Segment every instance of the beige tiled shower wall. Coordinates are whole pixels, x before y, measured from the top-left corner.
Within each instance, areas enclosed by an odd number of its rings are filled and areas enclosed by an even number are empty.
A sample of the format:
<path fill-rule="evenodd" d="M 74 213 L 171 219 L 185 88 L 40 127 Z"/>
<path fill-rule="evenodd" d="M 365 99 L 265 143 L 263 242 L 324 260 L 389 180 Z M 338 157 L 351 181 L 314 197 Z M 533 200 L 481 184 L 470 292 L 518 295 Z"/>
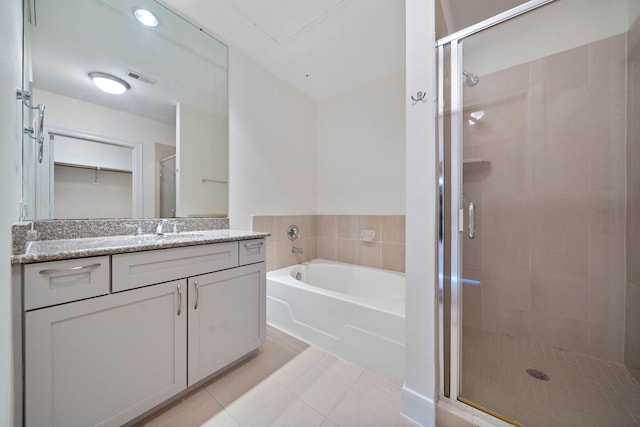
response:
<path fill-rule="evenodd" d="M 405 215 L 371 215 L 367 216 L 351 215 L 305 215 L 303 216 L 253 216 L 253 231 L 269 232 L 272 236 L 267 239 L 267 270 L 269 271 L 317 258 L 332 260 L 348 263 L 403 272 L 405 271 Z M 287 229 L 294 224 L 300 229 L 301 238 L 292 242 L 287 238 Z M 360 241 L 361 230 L 375 230 L 375 240 L 371 242 Z M 303 254 L 292 254 L 293 246 L 303 248 Z"/>
<path fill-rule="evenodd" d="M 602 359 L 623 362 L 625 295 L 625 33 L 484 76 L 476 87 L 465 89 L 465 117 L 477 111 L 485 112 L 478 122 L 464 121 L 464 158 L 488 160 L 465 165 L 464 193 L 478 205 L 478 231 L 474 240 L 464 239 L 464 277 L 473 280 L 464 284 L 463 313 L 465 325 L 537 340 Z"/>
<path fill-rule="evenodd" d="M 627 92 L 627 115 L 629 119 L 627 125 L 627 187 L 626 191 L 627 205 L 626 214 L 627 218 L 626 235 L 626 269 L 627 277 L 626 286 L 625 335 L 624 358 L 625 365 L 636 379 L 640 382 L 640 121 L 636 119 L 640 116 L 640 18 L 635 21 L 629 31 L 627 42 L 628 61 L 627 68 L 628 87 Z"/>

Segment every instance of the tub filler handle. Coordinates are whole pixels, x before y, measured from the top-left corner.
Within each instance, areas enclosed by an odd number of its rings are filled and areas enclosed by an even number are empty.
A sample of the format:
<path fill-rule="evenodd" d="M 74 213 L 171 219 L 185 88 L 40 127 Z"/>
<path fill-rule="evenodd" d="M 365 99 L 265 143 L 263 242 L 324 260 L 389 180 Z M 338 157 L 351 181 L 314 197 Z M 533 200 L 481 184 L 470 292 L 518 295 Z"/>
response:
<path fill-rule="evenodd" d="M 197 310 L 199 301 L 199 292 L 198 281 L 194 281 L 195 297 L 194 310 Z"/>

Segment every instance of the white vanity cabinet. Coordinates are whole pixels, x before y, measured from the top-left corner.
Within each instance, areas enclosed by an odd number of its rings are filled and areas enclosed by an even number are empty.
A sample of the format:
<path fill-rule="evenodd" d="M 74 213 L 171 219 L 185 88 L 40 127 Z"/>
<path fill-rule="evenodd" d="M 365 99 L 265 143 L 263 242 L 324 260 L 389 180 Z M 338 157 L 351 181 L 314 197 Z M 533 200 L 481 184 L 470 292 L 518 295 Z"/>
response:
<path fill-rule="evenodd" d="M 266 295 L 265 240 L 253 239 L 239 242 L 229 242 L 110 255 L 96 260 L 91 258 L 45 263 L 25 265 L 23 272 L 55 269 L 81 273 L 83 288 L 97 289 L 88 293 L 72 293 L 75 301 L 54 299 L 57 305 L 29 304 L 27 288 L 34 285 L 34 275 L 23 274 L 25 293 L 24 331 L 25 413 L 24 422 L 27 427 L 119 426 L 129 422 L 231 364 L 265 343 Z M 99 272 L 110 268 L 110 275 Z"/>
<path fill-rule="evenodd" d="M 30 284 L 24 291 L 24 309 L 29 310 L 82 299 L 109 294 L 109 269 L 110 262 L 108 256 L 96 257 L 47 262 L 43 264 L 27 264 L 24 269 L 25 282 Z"/>
<path fill-rule="evenodd" d="M 186 279 L 120 293 L 27 312 L 25 317 L 25 423 L 27 427 L 66 426 L 119 426 L 161 403 L 186 388 L 186 300 L 185 295 Z"/>
<path fill-rule="evenodd" d="M 189 303 L 188 314 L 188 384 L 192 385 L 221 369 L 261 345 L 265 338 L 266 310 L 266 278 L 265 262 L 198 276 L 188 279 L 188 299 Z"/>

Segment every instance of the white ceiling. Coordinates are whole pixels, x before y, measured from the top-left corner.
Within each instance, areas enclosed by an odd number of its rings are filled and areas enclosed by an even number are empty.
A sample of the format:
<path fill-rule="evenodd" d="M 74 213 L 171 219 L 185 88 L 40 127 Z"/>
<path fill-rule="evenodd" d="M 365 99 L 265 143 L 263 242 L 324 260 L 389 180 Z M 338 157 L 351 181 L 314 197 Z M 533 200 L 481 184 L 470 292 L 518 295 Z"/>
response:
<path fill-rule="evenodd" d="M 242 52 L 314 100 L 321 101 L 403 68 L 405 64 L 405 0 L 63 0 L 34 0 L 37 11 L 37 26 L 30 25 L 34 58 L 33 68 L 34 86 L 86 101 L 171 123 L 175 121 L 175 103 L 186 102 L 223 117 L 227 112 L 226 50 L 222 45 L 184 21 L 177 19 L 153 1 L 166 5 L 233 48 Z M 437 36 L 441 37 L 522 3 L 522 0 L 437 0 L 436 5 Z M 133 87 L 122 98 L 103 94 L 94 88 L 87 76 L 88 71 L 103 71 L 125 78 Z M 161 25 L 155 29 L 145 29 L 133 20 L 131 13 L 133 3 L 156 10 L 160 15 Z M 125 77 L 128 70 L 143 74 L 157 82 L 152 86 Z"/>
<path fill-rule="evenodd" d="M 402 68 L 405 62 L 405 24 L 404 1 L 398 0 L 160 0 L 165 4 L 234 48 L 239 50 L 287 82 L 315 100 L 326 99 Z"/>
<path fill-rule="evenodd" d="M 405 13 L 403 0 L 158 0 L 234 48 L 239 50 L 287 82 L 315 100 L 323 100 L 405 67 Z M 527 1 L 524 0 L 437 0 L 437 38 L 438 38 L 483 20 Z"/>
<path fill-rule="evenodd" d="M 31 50 L 33 86 L 69 97 L 169 123 L 175 123 L 176 112 L 175 107 L 179 101 L 221 117 L 227 117 L 227 50 L 225 46 L 150 0 L 35 0 L 35 13 L 28 27 Z M 124 79 L 132 86 L 124 95 L 110 95 L 97 90 L 87 75 L 92 71 L 105 72 Z M 132 18 L 133 5 L 154 8 L 163 25 L 155 29 L 145 28 Z M 148 77 L 154 81 L 152 85 L 127 77 L 128 70 Z"/>

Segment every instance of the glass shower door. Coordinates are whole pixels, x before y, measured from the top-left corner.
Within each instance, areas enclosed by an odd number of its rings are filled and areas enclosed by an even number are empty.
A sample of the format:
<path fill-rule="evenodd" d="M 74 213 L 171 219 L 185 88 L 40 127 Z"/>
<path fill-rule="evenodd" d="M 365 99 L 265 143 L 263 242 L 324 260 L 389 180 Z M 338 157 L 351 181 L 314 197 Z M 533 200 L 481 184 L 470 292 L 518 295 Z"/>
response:
<path fill-rule="evenodd" d="M 173 155 L 159 162 L 160 194 L 160 217 L 165 218 L 176 217 L 176 156 Z"/>
<path fill-rule="evenodd" d="M 544 109 L 538 86 L 530 80 L 530 64 L 499 63 L 496 57 L 481 57 L 479 51 L 489 56 L 487 49 L 482 49 L 492 31 L 502 32 L 503 28 L 498 27 L 462 40 L 457 46 L 458 66 L 457 84 L 460 102 L 457 109 L 451 109 L 455 117 L 452 122 L 461 144 L 451 152 L 457 163 L 452 173 L 459 180 L 451 186 L 458 189 L 451 201 L 458 210 L 458 258 L 459 316 L 459 400 L 487 411 L 516 425 L 520 422 L 529 426 L 531 410 L 514 409 L 527 404 L 527 395 L 523 388 L 538 386 L 525 381 L 526 369 L 546 369 L 537 362 L 525 363 L 527 348 L 531 343 L 531 242 L 532 238 L 531 219 L 532 201 L 536 196 L 531 191 L 531 166 L 537 159 L 541 129 L 536 127 L 543 123 Z M 516 45 L 511 48 L 517 50 L 524 47 Z"/>
<path fill-rule="evenodd" d="M 638 90 L 632 90 L 639 67 L 634 68 L 632 56 L 640 38 L 640 1 L 603 1 L 557 0 L 495 25 L 442 43 L 439 59 L 444 60 L 445 47 L 450 49 L 451 62 L 441 69 L 440 83 L 451 96 L 439 111 L 445 143 L 442 180 L 451 193 L 444 200 L 445 254 L 450 254 L 443 275 L 443 298 L 450 309 L 443 322 L 452 342 L 442 352 L 451 371 L 444 395 L 515 423 L 530 426 L 573 426 L 640 425 L 640 385 L 633 373 L 637 371 L 636 335 L 635 272 L 633 225 L 639 223 L 634 159 L 628 159 L 636 150 Z"/>

